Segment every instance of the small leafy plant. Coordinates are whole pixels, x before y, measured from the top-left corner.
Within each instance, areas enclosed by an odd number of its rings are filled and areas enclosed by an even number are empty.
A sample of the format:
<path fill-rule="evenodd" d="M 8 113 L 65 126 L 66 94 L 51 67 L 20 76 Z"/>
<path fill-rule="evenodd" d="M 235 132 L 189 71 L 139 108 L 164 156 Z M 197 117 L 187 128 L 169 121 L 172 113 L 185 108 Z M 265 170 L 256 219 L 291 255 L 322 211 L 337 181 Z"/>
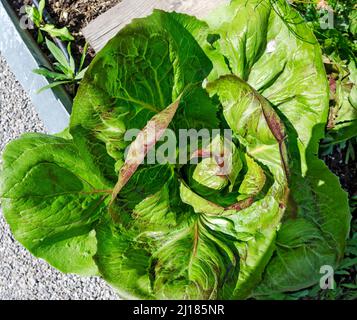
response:
<path fill-rule="evenodd" d="M 116 288 L 123 297 L 151 299 L 228 299 L 263 298 L 308 288 L 319 283 L 321 266 L 327 265 L 337 269 L 343 259 L 351 218 L 347 195 L 342 189 L 338 180 L 317 156 L 320 140 L 324 137 L 329 111 L 329 90 L 319 45 L 299 14 L 283 0 L 234 0 L 203 21 L 190 16 L 156 10 L 150 17 L 135 20 L 119 32 L 94 59 L 82 81 L 75 99 L 68 134 L 60 135 L 28 134 L 9 144 L 4 152 L 0 188 L 3 211 L 16 239 L 36 256 L 44 259 L 63 272 L 85 275 L 100 275 Z M 182 130 L 215 130 L 216 134 L 208 146 L 190 144 L 190 158 L 199 158 L 197 163 L 151 163 L 144 161 L 151 152 L 161 150 L 164 134 L 168 128 L 178 136 Z M 231 171 L 222 173 L 222 153 L 229 155 Z M 140 132 L 132 143 L 125 140 L 126 132 L 137 128 Z M 232 139 L 226 142 L 223 130 L 232 131 Z M 56 59 L 67 64 L 55 49 Z M 179 158 L 179 152 L 174 151 L 174 159 Z M 74 70 L 73 63 L 69 63 L 69 70 Z"/>
<path fill-rule="evenodd" d="M 357 9 L 355 1 L 347 0 L 345 1 L 333 0 L 327 1 L 319 1 L 309 4 L 304 4 L 294 0 L 294 4 L 304 17 L 308 24 L 313 30 L 317 39 L 321 46 L 324 56 L 324 61 L 329 80 L 330 90 L 330 103 L 331 109 L 327 128 L 329 133 L 322 143 L 323 154 L 329 153 L 336 144 L 344 144 L 350 139 L 356 137 L 357 133 L 357 73 L 356 64 L 357 44 L 355 40 L 357 29 Z M 328 27 L 322 23 L 321 15 L 325 15 L 330 12 L 331 25 Z"/>
<path fill-rule="evenodd" d="M 41 44 L 44 40 L 43 32 L 48 33 L 52 37 L 58 38 L 64 41 L 73 41 L 74 39 L 67 27 L 60 28 L 56 28 L 53 24 L 49 24 L 44 21 L 43 13 L 45 8 L 45 0 L 40 0 L 38 9 L 35 5 L 30 6 L 26 6 L 25 11 L 29 18 L 34 24 L 37 28 L 38 35 L 37 36 L 37 42 Z"/>
<path fill-rule="evenodd" d="M 88 48 L 88 44 L 86 44 L 83 50 L 80 62 L 77 67 L 71 52 L 71 43 L 68 43 L 67 50 L 69 59 L 65 56 L 63 52 L 57 47 L 55 43 L 46 38 L 46 43 L 47 47 L 52 55 L 56 61 L 53 65 L 55 70 L 54 71 L 43 67 L 38 69 L 33 70 L 34 73 L 44 76 L 48 79 L 53 80 L 53 82 L 39 90 L 38 93 L 43 91 L 60 85 L 67 84 L 71 85 L 76 84 L 82 79 L 87 69 L 88 68 L 83 68 Z M 74 88 L 72 91 L 74 92 Z"/>

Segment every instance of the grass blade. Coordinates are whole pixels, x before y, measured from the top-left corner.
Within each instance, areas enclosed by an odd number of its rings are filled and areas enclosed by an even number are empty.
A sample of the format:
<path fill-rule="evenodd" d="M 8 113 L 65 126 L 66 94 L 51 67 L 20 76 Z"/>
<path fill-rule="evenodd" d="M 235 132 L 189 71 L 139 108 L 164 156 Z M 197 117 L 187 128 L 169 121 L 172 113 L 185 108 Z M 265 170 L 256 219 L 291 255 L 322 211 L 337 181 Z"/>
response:
<path fill-rule="evenodd" d="M 51 83 L 48 85 L 43 87 L 36 92 L 38 94 L 48 89 L 56 87 L 60 85 L 70 83 L 70 81 L 57 81 L 52 83 Z"/>
<path fill-rule="evenodd" d="M 80 65 L 78 70 L 81 71 L 82 71 L 82 69 L 84 65 L 85 59 L 87 55 L 88 50 L 88 46 L 89 46 L 88 42 L 86 42 L 85 46 L 84 46 L 81 58 Z"/>
<path fill-rule="evenodd" d="M 70 66 L 64 54 L 63 53 L 53 42 L 46 38 L 46 42 L 47 46 L 51 53 L 58 62 L 64 67 L 68 70 L 70 70 Z"/>

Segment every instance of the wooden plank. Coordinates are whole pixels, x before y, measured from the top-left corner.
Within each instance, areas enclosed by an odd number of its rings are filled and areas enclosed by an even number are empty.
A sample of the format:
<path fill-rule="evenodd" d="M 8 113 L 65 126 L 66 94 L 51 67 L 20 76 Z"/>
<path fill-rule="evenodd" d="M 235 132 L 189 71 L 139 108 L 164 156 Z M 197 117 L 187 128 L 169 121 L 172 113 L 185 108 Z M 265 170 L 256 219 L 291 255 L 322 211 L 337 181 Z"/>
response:
<path fill-rule="evenodd" d="M 97 52 L 114 36 L 116 35 L 118 31 L 131 22 L 135 18 L 141 18 L 150 15 L 154 9 L 161 9 L 167 11 L 174 11 L 194 15 L 199 18 L 202 18 L 218 6 L 225 3 L 227 3 L 231 0 L 123 0 L 123 1 L 94 20 L 85 28 L 83 29 L 83 33 L 88 42 L 94 49 Z"/>

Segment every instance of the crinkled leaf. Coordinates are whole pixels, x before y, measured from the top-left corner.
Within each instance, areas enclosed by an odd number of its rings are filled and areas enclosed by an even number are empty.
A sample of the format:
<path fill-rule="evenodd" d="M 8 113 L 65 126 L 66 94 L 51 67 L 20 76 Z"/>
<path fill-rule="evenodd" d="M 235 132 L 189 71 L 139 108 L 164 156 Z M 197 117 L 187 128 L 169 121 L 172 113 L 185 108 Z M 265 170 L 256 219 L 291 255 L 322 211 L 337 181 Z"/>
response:
<path fill-rule="evenodd" d="M 118 170 L 124 161 L 124 151 L 129 143 L 123 140 L 126 131 L 133 128 L 141 130 L 154 115 L 173 103 L 186 88 L 190 87 L 189 93 L 182 99 L 177 115 L 177 128 L 209 128 L 214 128 L 218 127 L 217 107 L 209 98 L 207 94 L 202 88 L 202 82 L 213 66 L 191 34 L 187 31 L 169 14 L 156 10 L 150 17 L 136 20 L 119 32 L 97 56 L 87 71 L 75 100 L 71 123 L 72 128 L 80 126 L 87 130 L 87 134 L 93 136 L 106 146 L 108 152 L 118 163 Z"/>
<path fill-rule="evenodd" d="M 287 179 L 288 172 L 286 147 L 284 139 L 285 135 L 285 128 L 277 114 L 269 103 L 244 81 L 235 76 L 225 76 L 208 84 L 207 89 L 211 95 L 217 95 L 223 106 L 223 113 L 227 122 L 246 150 L 248 154 L 261 164 L 265 165 L 274 177 L 274 183 L 263 199 L 250 204 L 247 208 L 236 207 L 242 210 L 237 215 L 228 211 L 227 215 L 235 224 L 235 230 L 246 233 L 250 233 L 255 236 L 245 244 L 239 247 L 241 256 L 247 257 L 241 260 L 240 274 L 233 297 L 241 298 L 249 294 L 260 279 L 265 266 L 271 254 L 274 243 L 275 235 L 280 225 L 282 216 L 285 210 L 289 191 Z M 249 216 L 248 221 L 243 219 Z M 256 187 L 261 188 L 261 185 Z"/>
<path fill-rule="evenodd" d="M 222 57 L 210 55 L 210 51 L 205 50 L 214 63 L 216 71 L 210 75 L 214 78 L 222 69 L 223 62 L 226 63 L 228 71 L 242 78 L 277 108 L 287 127 L 286 131 L 291 174 L 290 181 L 291 196 L 288 205 L 288 217 L 304 217 L 317 224 L 325 239 L 325 243 L 307 243 L 305 252 L 306 256 L 297 254 L 294 250 L 287 252 L 284 259 L 277 262 L 277 258 L 273 258 L 266 271 L 261 291 L 269 291 L 264 283 L 275 283 L 278 278 L 284 279 L 285 268 L 281 265 L 290 261 L 289 268 L 298 272 L 295 257 L 301 257 L 301 271 L 308 275 L 310 266 L 307 262 L 307 256 L 314 255 L 315 250 L 322 259 L 315 259 L 312 264 L 315 271 L 306 277 L 300 277 L 301 289 L 310 281 L 317 281 L 316 275 L 325 259 L 335 265 L 341 256 L 348 231 L 349 213 L 346 194 L 342 190 L 337 180 L 316 157 L 319 141 L 323 136 L 328 113 L 328 87 L 321 57 L 321 51 L 312 33 L 303 22 L 302 18 L 283 1 L 253 1 L 233 0 L 229 6 L 216 11 L 208 20 L 210 28 L 208 32 L 219 35 L 213 45 Z M 287 282 L 281 287 L 277 281 L 275 291 L 293 289 L 299 286 L 299 277 L 295 276 L 295 282 Z M 230 116 L 233 126 L 245 120 L 244 114 L 233 111 Z M 259 157 L 262 153 L 270 154 L 271 145 L 265 140 L 265 148 L 257 149 Z M 244 137 L 246 126 L 236 126 Z M 249 154 L 257 160 L 257 154 L 248 150 Z M 331 227 L 339 219 L 339 223 Z M 248 140 L 251 149 L 252 142 Z M 300 191 L 304 190 L 302 197 Z M 268 164 L 264 158 L 264 164 Z"/>
<path fill-rule="evenodd" d="M 303 21 L 299 14 L 284 1 L 254 0 L 250 1 L 240 0 L 233 0 L 229 6 L 225 6 L 215 12 L 207 19 L 210 26 L 210 32 L 221 37 L 213 44 L 221 55 L 221 60 L 211 58 L 214 63 L 221 63 L 222 59 L 227 61 L 229 71 L 245 80 L 256 90 L 280 110 L 284 116 L 292 124 L 299 135 L 299 144 L 302 160 L 304 159 L 304 151 L 310 143 L 314 144 L 317 152 L 318 142 L 323 136 L 324 132 L 322 127 L 312 133 L 314 127 L 320 123 L 326 123 L 328 112 L 327 82 L 321 57 L 321 51 L 312 32 Z"/>
<path fill-rule="evenodd" d="M 32 252 L 36 256 L 45 259 L 54 266 L 64 272 L 77 273 L 87 275 L 97 274 L 97 270 L 92 258 L 96 251 L 97 240 L 95 236 L 94 227 L 105 211 L 108 195 L 105 190 L 110 189 L 111 185 L 103 178 L 92 163 L 87 163 L 81 158 L 81 154 L 72 141 L 40 134 L 28 134 L 8 145 L 3 155 L 3 168 L 1 176 L 1 195 L 3 212 L 10 225 L 16 239 Z"/>

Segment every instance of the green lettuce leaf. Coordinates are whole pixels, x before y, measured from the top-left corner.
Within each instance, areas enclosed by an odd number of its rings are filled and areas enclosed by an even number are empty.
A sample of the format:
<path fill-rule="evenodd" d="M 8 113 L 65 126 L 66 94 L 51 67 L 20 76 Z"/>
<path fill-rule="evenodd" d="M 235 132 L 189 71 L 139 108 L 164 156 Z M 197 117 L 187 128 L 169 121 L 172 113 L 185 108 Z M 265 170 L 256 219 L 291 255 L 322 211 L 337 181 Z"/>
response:
<path fill-rule="evenodd" d="M 91 275 L 97 274 L 97 268 L 92 259 L 96 251 L 97 242 L 94 227 L 105 211 L 107 190 L 112 188 L 111 184 L 101 175 L 93 163 L 83 161 L 80 151 L 71 140 L 66 140 L 41 134 L 28 134 L 8 145 L 4 153 L 0 190 L 3 211 L 6 218 L 16 239 L 20 242 L 36 256 L 44 259 L 63 272 Z"/>
<path fill-rule="evenodd" d="M 218 95 L 223 107 L 223 113 L 228 123 L 246 150 L 247 154 L 266 168 L 274 178 L 274 183 L 262 200 L 255 201 L 252 205 L 236 214 L 233 210 L 228 216 L 235 225 L 235 229 L 245 233 L 249 233 L 253 235 L 252 239 L 240 247 L 240 254 L 245 257 L 241 262 L 239 279 L 233 297 L 238 299 L 247 296 L 261 278 L 261 274 L 274 245 L 274 240 L 287 204 L 287 199 L 289 194 L 287 157 L 285 141 L 285 128 L 272 106 L 257 92 L 244 81 L 235 76 L 225 76 L 208 84 L 207 89 L 211 95 Z M 253 174 L 261 174 L 262 169 L 257 168 Z M 253 192 L 251 196 L 255 197 L 257 192 Z M 255 188 L 261 188 L 261 185 L 255 185 Z M 269 208 L 267 213 L 264 208 Z M 242 218 L 249 216 L 247 220 Z M 243 184 L 242 188 L 246 188 Z"/>
<path fill-rule="evenodd" d="M 214 63 L 214 71 L 210 77 L 214 78 L 222 72 L 235 74 L 247 82 L 274 106 L 285 122 L 289 157 L 291 195 L 287 215 L 288 223 L 297 217 L 302 217 L 313 223 L 324 238 L 325 244 L 301 239 L 305 244 L 304 250 L 291 249 L 281 254 L 281 250 L 277 249 L 265 272 L 264 281 L 257 291 L 260 295 L 265 292 L 301 289 L 318 281 L 320 267 L 325 264 L 335 267 L 343 254 L 345 240 L 348 234 L 350 217 L 346 192 L 342 191 L 338 179 L 331 174 L 323 163 L 317 159 L 319 141 L 324 137 L 324 131 L 329 109 L 328 102 L 328 87 L 321 57 L 321 51 L 312 33 L 303 22 L 302 18 L 284 1 L 249 1 L 233 0 L 228 7 L 223 7 L 207 19 L 209 26 L 206 32 L 217 35 L 213 47 L 220 53 L 221 57 L 206 51 Z M 233 123 L 238 123 L 239 113 L 234 112 L 230 117 Z M 223 62 L 228 66 L 226 70 L 222 69 Z M 294 280 L 286 281 L 289 276 Z M 298 268 L 297 259 L 301 261 Z M 290 270 L 287 277 L 286 269 Z"/>
<path fill-rule="evenodd" d="M 142 129 L 152 117 L 175 101 L 187 88 L 191 87 L 188 106 L 185 98 L 182 99 L 180 108 L 177 113 L 179 117 L 176 122 L 180 129 L 203 128 L 217 128 L 219 122 L 216 114 L 217 108 L 202 88 L 201 84 L 212 68 L 212 64 L 191 34 L 187 31 L 169 14 L 157 10 L 149 18 L 135 20 L 122 30 L 96 57 L 86 73 L 74 102 L 73 112 L 71 118 L 71 130 L 77 130 L 80 126 L 89 139 L 100 145 L 105 145 L 108 153 L 117 161 L 116 168 L 118 172 L 124 160 L 124 150 L 129 144 L 124 141 L 125 132 L 130 129 Z"/>

